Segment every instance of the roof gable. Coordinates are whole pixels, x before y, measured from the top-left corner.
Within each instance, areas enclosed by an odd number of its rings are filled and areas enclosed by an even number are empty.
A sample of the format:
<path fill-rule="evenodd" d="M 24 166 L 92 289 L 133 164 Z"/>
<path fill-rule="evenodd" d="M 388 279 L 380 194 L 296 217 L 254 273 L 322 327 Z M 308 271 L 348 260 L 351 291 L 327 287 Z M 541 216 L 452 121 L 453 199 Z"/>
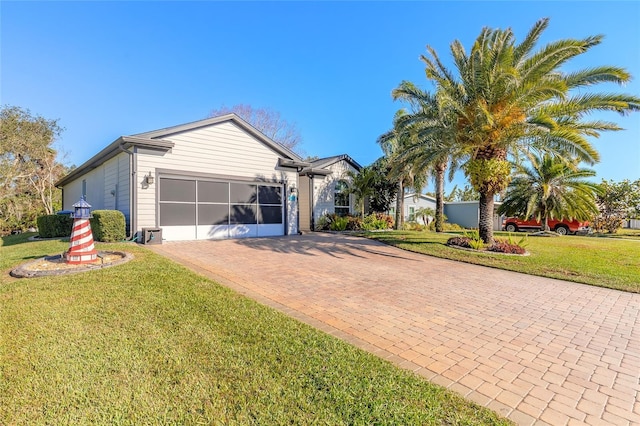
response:
<path fill-rule="evenodd" d="M 325 168 L 330 166 L 340 161 L 345 161 L 351 165 L 357 170 L 360 171 L 363 167 L 347 154 L 343 154 L 336 156 L 328 157 L 319 159 L 311 162 L 311 167 L 315 169 L 318 168 Z"/>
<path fill-rule="evenodd" d="M 231 122 L 254 137 L 281 156 L 291 160 L 302 161 L 301 157 L 283 145 L 271 139 L 234 113 L 224 115 L 210 118 L 156 130 L 142 133 L 133 136 L 152 139 L 162 138 L 176 134 L 219 124 L 227 122 Z"/>
<path fill-rule="evenodd" d="M 424 194 L 413 193 L 411 194 L 406 194 L 404 197 L 405 200 L 410 199 L 421 199 L 429 201 L 435 204 L 436 200 L 434 197 Z"/>

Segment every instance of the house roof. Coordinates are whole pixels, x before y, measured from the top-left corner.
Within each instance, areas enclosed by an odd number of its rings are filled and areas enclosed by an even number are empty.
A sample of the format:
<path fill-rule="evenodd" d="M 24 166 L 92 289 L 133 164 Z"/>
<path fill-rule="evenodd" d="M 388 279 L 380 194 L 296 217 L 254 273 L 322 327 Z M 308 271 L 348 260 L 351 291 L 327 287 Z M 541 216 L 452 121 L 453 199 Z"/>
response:
<path fill-rule="evenodd" d="M 304 168 L 301 173 L 303 175 L 327 175 L 332 172 L 326 169 L 326 168 L 340 161 L 346 161 L 353 166 L 356 170 L 360 171 L 362 168 L 362 166 L 349 156 L 345 154 L 335 156 L 318 159 L 311 162 L 309 167 Z"/>
<path fill-rule="evenodd" d="M 87 161 L 56 182 L 54 186 L 58 187 L 63 186 L 89 171 L 98 167 L 105 162 L 114 157 L 118 154 L 132 147 L 137 147 L 160 151 L 168 151 L 174 147 L 174 143 L 170 141 L 161 139 L 152 139 L 135 136 L 121 136 Z"/>
<path fill-rule="evenodd" d="M 406 194 L 404 197 L 405 199 L 418 198 L 424 199 L 435 203 L 436 201 L 437 200 L 433 197 L 425 194 L 411 193 L 413 194 Z"/>
<path fill-rule="evenodd" d="M 119 153 L 133 146 L 154 150 L 167 151 L 174 147 L 175 143 L 161 138 L 183 132 L 230 121 L 250 134 L 290 162 L 281 164 L 285 167 L 306 167 L 309 163 L 302 162 L 301 158 L 291 150 L 269 138 L 234 113 L 224 115 L 152 131 L 136 134 L 132 136 L 121 136 L 93 157 L 54 184 L 58 187 L 63 186 L 91 170 L 99 166 Z"/>
<path fill-rule="evenodd" d="M 165 137 L 175 134 L 225 122 L 231 122 L 241 128 L 255 137 L 270 148 L 277 152 L 288 159 L 302 162 L 302 158 L 286 147 L 268 137 L 250 124 L 234 113 L 223 115 L 174 126 L 152 131 L 136 134 L 134 136 L 153 139 Z"/>

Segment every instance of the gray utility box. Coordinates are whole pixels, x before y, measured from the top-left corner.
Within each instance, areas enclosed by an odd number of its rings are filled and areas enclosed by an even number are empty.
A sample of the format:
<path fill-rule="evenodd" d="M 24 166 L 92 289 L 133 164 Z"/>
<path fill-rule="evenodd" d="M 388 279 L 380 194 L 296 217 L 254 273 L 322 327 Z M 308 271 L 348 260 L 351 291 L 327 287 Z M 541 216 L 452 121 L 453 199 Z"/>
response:
<path fill-rule="evenodd" d="M 142 228 L 142 239 L 141 244 L 162 244 L 162 228 Z"/>

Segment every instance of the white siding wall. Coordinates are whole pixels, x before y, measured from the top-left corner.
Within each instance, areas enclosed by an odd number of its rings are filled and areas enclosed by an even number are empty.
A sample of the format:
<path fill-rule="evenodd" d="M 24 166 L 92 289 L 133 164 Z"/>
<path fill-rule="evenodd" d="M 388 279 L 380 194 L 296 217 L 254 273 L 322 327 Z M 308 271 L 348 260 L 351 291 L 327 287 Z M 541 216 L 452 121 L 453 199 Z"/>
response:
<path fill-rule="evenodd" d="M 79 201 L 82 195 L 82 179 L 77 179 L 63 187 L 63 210 L 73 210 L 72 205 Z"/>
<path fill-rule="evenodd" d="M 69 184 L 64 186 L 64 193 L 63 208 L 67 210 L 73 210 L 72 205 L 79 201 L 82 196 L 82 180 L 86 181 L 86 201 L 92 206 L 91 210 L 101 209 L 105 209 L 104 186 L 105 169 L 103 165 L 83 175 L 78 179 Z"/>
<path fill-rule="evenodd" d="M 64 196 L 63 203 L 63 209 L 69 210 L 73 210 L 72 205 L 79 201 L 82 195 L 82 181 L 86 180 L 86 190 L 87 202 L 92 206 L 91 210 L 108 209 L 119 210 L 123 212 L 128 224 L 130 207 L 129 202 L 130 186 L 128 182 L 129 170 L 129 155 L 122 153 L 104 163 L 104 164 L 89 172 L 72 182 L 64 186 L 63 191 Z M 114 194 L 110 193 L 113 189 Z"/>
<path fill-rule="evenodd" d="M 409 221 L 411 214 L 411 209 L 412 207 L 414 212 L 421 208 L 432 208 L 435 213 L 436 205 L 435 201 L 423 197 L 405 196 L 404 201 L 404 217 L 405 221 Z M 416 217 L 415 220 L 423 224 L 424 224 L 421 218 Z M 395 203 L 391 206 L 395 207 Z"/>
<path fill-rule="evenodd" d="M 149 186 L 144 183 L 144 176 L 150 172 L 157 179 L 156 169 L 169 169 L 194 173 L 205 173 L 270 181 L 286 181 L 285 190 L 293 183 L 299 188 L 296 171 L 277 170 L 278 154 L 231 122 L 225 122 L 211 126 L 164 137 L 161 139 L 173 141 L 175 145 L 171 151 L 163 155 L 155 155 L 141 152 L 137 156 L 137 174 L 135 178 L 138 194 L 138 202 L 137 231 L 144 227 L 156 227 L 156 192 L 157 182 Z M 295 208 L 295 204 L 289 203 L 288 208 Z M 294 234 L 298 229 L 289 230 Z M 287 220 L 293 219 L 289 215 Z"/>
<path fill-rule="evenodd" d="M 335 187 L 335 183 L 340 180 L 345 180 L 349 181 L 347 174 L 348 171 L 357 171 L 347 161 L 343 160 L 328 167 L 333 173 L 322 178 L 318 177 L 313 179 L 314 203 L 314 217 L 316 221 L 325 214 L 335 212 L 334 195 Z M 355 209 L 353 196 L 350 196 L 350 213 L 355 213 Z"/>

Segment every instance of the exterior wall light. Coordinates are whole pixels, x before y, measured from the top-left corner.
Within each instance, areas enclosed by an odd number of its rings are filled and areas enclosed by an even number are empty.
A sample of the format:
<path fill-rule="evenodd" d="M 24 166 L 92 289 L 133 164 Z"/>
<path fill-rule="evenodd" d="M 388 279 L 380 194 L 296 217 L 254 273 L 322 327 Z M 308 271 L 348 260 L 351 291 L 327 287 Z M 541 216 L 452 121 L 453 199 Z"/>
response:
<path fill-rule="evenodd" d="M 150 171 L 149 174 L 145 176 L 144 180 L 147 185 L 150 185 L 154 183 L 154 178 L 151 173 Z"/>

